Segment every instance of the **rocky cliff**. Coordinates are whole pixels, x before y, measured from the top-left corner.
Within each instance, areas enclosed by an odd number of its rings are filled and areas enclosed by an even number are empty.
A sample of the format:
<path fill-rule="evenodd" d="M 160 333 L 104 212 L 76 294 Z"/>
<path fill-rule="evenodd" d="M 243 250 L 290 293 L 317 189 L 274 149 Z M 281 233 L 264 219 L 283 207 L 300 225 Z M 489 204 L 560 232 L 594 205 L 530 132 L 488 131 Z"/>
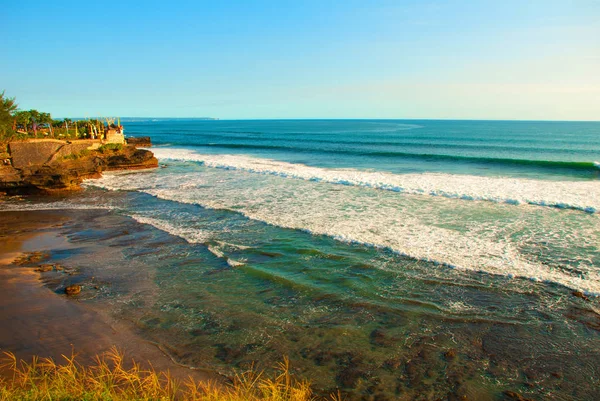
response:
<path fill-rule="evenodd" d="M 24 165 L 20 164 L 16 167 L 12 164 L 5 164 L 0 167 L 0 193 L 12 195 L 17 194 L 48 193 L 78 190 L 82 181 L 87 178 L 99 177 L 103 171 L 130 169 L 139 169 L 154 168 L 158 166 L 158 161 L 150 151 L 137 149 L 133 146 L 104 147 L 94 150 L 86 149 L 78 153 L 73 153 L 58 157 L 52 157 L 48 162 Z"/>

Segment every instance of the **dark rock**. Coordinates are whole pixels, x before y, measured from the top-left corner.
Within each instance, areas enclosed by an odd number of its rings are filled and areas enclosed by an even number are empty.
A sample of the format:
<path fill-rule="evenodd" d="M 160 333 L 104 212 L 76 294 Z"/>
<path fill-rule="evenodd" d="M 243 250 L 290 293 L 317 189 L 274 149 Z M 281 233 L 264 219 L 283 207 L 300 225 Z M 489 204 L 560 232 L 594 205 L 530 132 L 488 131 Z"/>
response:
<path fill-rule="evenodd" d="M 582 299 L 586 301 L 589 301 L 589 299 L 583 292 L 579 291 L 573 291 L 572 294 L 574 296 Z"/>
<path fill-rule="evenodd" d="M 511 400 L 524 401 L 534 401 L 532 400 L 524 397 L 520 394 L 512 391 L 504 391 L 504 393 L 505 397 Z"/>
<path fill-rule="evenodd" d="M 44 162 L 33 159 L 31 163 L 21 163 L 18 168 L 11 166 L 3 166 L 0 170 L 0 191 L 5 192 L 10 195 L 27 194 L 52 193 L 79 190 L 81 182 L 87 178 L 99 178 L 102 172 L 108 170 L 141 169 L 154 168 L 158 167 L 158 161 L 150 151 L 137 149 L 133 146 L 124 146 L 120 148 L 116 148 L 106 154 L 102 151 L 87 150 L 84 154 L 64 154 L 69 157 L 52 157 Z"/>
<path fill-rule="evenodd" d="M 256 344 L 247 344 L 243 346 L 236 346 L 232 347 L 228 345 L 224 344 L 215 344 L 218 349 L 215 356 L 223 361 L 227 363 L 232 363 L 239 359 L 240 359 L 250 352 L 255 349 L 260 345 Z"/>
<path fill-rule="evenodd" d="M 389 336 L 383 329 L 379 328 L 374 330 L 370 333 L 370 341 L 373 345 L 382 346 L 393 346 L 396 342 L 394 338 Z"/>
<path fill-rule="evenodd" d="M 334 359 L 334 355 L 332 352 L 328 351 L 320 351 L 314 356 L 313 360 L 314 360 L 316 365 L 321 366 L 327 365 L 329 363 Z"/>
<path fill-rule="evenodd" d="M 394 359 L 389 359 L 384 362 L 383 365 L 384 368 L 390 371 L 394 371 L 398 369 L 402 366 L 402 360 L 399 358 L 392 358 Z"/>
<path fill-rule="evenodd" d="M 72 296 L 77 295 L 81 292 L 81 286 L 77 285 L 70 285 L 65 288 L 65 292 L 68 296 Z"/>
<path fill-rule="evenodd" d="M 138 147 L 151 147 L 152 145 L 150 137 L 146 136 L 144 137 L 130 137 L 126 138 L 126 141 L 128 145 L 132 145 Z"/>
<path fill-rule="evenodd" d="M 336 381 L 339 386 L 343 388 L 354 388 L 359 379 L 363 378 L 366 376 L 364 371 L 355 366 L 348 366 L 342 369 L 341 369 L 336 377 Z"/>
<path fill-rule="evenodd" d="M 123 151 L 118 154 L 108 156 L 106 160 L 106 171 L 129 169 L 141 169 L 154 168 L 158 167 L 158 161 L 150 151 L 136 148 L 132 146 L 129 146 L 123 149 Z"/>
<path fill-rule="evenodd" d="M 457 353 L 455 349 L 451 349 L 444 353 L 444 356 L 447 361 L 455 359 L 457 355 Z"/>
<path fill-rule="evenodd" d="M 581 308 L 574 307 L 570 309 L 566 315 L 569 318 L 577 321 L 583 324 L 587 327 L 594 330 L 600 331 L 600 314 L 596 313 L 595 311 Z"/>

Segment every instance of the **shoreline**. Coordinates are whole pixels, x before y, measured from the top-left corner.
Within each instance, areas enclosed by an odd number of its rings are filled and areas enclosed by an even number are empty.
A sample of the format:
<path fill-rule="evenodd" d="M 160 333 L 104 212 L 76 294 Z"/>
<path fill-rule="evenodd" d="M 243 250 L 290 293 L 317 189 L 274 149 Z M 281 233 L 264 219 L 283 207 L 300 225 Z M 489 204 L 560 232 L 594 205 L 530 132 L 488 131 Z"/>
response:
<path fill-rule="evenodd" d="M 186 367 L 174 361 L 160 346 L 142 338 L 129 323 L 111 318 L 109 311 L 85 302 L 85 297 L 70 297 L 50 287 L 57 286 L 57 278 L 35 270 L 38 264 L 55 263 L 54 259 L 31 263 L 22 266 L 11 264 L 18 257 L 33 252 L 53 252 L 67 253 L 77 248 L 62 232 L 65 224 L 73 221 L 77 214 L 99 215 L 106 212 L 91 210 L 73 212 L 69 210 L 53 210 L 49 211 L 0 211 L 0 230 L 2 242 L 0 251 L 0 320 L 8 323 L 0 332 L 0 352 L 13 352 L 18 359 L 30 361 L 32 357 L 51 358 L 58 362 L 64 361 L 62 355 L 70 356 L 73 351 L 82 363 L 91 364 L 96 356 L 104 353 L 115 347 L 124 354 L 126 362 L 133 359 L 144 366 L 151 366 L 158 371 L 169 372 L 173 377 L 182 381 L 190 377 L 198 381 L 211 381 L 221 383 L 228 381 L 224 376 L 209 370 Z M 72 280 L 79 280 L 78 274 Z"/>

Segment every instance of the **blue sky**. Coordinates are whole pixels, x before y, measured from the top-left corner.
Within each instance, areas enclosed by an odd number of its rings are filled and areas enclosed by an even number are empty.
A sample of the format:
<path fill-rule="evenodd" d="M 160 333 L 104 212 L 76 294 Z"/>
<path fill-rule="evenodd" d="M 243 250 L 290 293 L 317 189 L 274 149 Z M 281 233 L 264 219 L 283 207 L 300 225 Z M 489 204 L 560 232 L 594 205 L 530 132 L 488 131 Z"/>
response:
<path fill-rule="evenodd" d="M 176 117 L 212 116 L 222 118 L 411 118 L 600 120 L 600 0 L 416 1 L 210 1 L 142 1 L 65 2 L 0 0 L 0 54 L 0 89 L 17 98 L 22 109 L 35 108 L 50 112 L 55 116 L 88 117 L 102 115 Z"/>

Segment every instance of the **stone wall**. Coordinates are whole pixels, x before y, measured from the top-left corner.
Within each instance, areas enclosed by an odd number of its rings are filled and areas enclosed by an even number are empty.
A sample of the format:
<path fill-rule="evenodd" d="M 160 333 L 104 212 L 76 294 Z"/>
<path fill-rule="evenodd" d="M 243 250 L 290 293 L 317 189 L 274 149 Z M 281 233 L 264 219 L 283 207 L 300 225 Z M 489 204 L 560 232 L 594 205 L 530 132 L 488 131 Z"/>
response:
<path fill-rule="evenodd" d="M 73 153 L 78 153 L 86 149 L 92 149 L 97 148 L 103 143 L 99 140 L 77 140 L 69 141 L 50 139 L 34 139 L 23 142 L 13 142 L 9 143 L 9 150 L 12 160 L 13 167 L 18 168 L 23 168 L 28 166 L 41 165 Z"/>

